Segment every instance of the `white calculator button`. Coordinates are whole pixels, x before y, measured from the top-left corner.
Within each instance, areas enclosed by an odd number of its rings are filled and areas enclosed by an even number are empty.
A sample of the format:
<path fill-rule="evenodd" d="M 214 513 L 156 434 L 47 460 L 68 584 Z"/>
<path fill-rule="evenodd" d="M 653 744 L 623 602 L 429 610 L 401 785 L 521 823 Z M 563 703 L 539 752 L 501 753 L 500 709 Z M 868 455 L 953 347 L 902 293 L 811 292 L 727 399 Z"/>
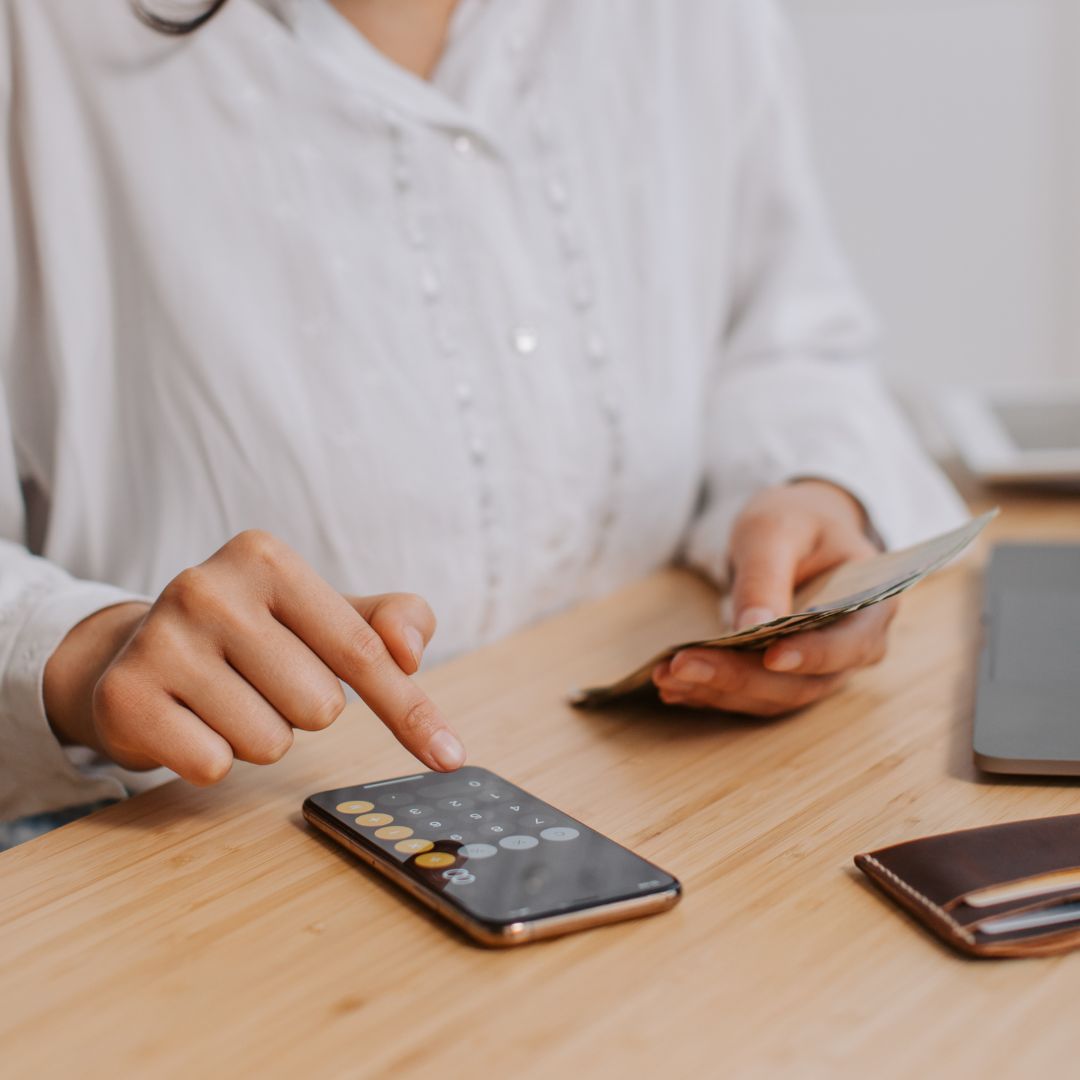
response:
<path fill-rule="evenodd" d="M 499 846 L 511 850 L 526 850 L 537 846 L 539 842 L 536 837 L 524 835 L 511 835 L 513 836 L 504 837 L 499 840 Z"/>
<path fill-rule="evenodd" d="M 481 859 L 489 858 L 497 854 L 497 848 L 491 844 L 483 843 L 469 843 L 462 846 L 457 852 L 458 856 L 476 860 Z"/>
<path fill-rule="evenodd" d="M 559 842 L 572 840 L 576 838 L 580 835 L 578 830 L 570 827 L 552 827 L 542 830 L 541 837 L 546 840 Z"/>

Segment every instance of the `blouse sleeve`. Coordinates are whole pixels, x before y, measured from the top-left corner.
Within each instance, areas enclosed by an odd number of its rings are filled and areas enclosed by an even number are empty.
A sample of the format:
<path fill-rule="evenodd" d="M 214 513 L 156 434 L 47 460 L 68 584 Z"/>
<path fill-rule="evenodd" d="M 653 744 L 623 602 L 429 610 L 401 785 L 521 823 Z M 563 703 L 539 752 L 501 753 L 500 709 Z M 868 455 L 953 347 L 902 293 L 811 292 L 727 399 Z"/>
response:
<path fill-rule="evenodd" d="M 119 781 L 75 767 L 46 720 L 41 681 L 47 660 L 70 629 L 93 612 L 136 597 L 112 586 L 76 580 L 57 565 L 31 553 L 27 545 L 28 523 L 24 494 L 32 480 L 30 465 L 21 459 L 11 419 L 16 415 L 27 424 L 48 423 L 46 415 L 35 415 L 42 395 L 21 393 L 29 372 L 42 362 L 29 344 L 25 313 L 33 307 L 32 263 L 27 254 L 27 212 L 18 178 L 18 148 L 13 129 L 10 48 L 6 15 L 0 11 L 0 144 L 5 150 L 0 162 L 0 289 L 0 821 L 124 794 Z"/>
<path fill-rule="evenodd" d="M 888 546 L 902 546 L 959 523 L 967 514 L 956 492 L 921 449 L 912 431 L 886 392 L 874 367 L 875 327 L 833 239 L 810 162 L 793 45 L 787 28 L 771 2 L 750 4 L 757 87 L 740 152 L 736 190 L 734 280 L 708 405 L 706 501 L 687 544 L 689 560 L 719 581 L 725 580 L 730 526 L 749 497 L 765 486 L 808 477 L 828 480 L 850 491 L 865 507 L 876 530 Z"/>

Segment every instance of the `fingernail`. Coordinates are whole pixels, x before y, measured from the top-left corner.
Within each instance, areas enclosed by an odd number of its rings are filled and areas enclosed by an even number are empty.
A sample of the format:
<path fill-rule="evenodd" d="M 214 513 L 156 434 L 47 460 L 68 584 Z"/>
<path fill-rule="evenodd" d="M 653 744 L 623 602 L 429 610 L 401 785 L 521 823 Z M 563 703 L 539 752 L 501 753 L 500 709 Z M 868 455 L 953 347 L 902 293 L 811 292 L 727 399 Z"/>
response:
<path fill-rule="evenodd" d="M 404 630 L 404 637 L 415 662 L 417 667 L 419 667 L 423 656 L 425 645 L 423 637 L 419 630 L 413 626 L 406 626 Z"/>
<path fill-rule="evenodd" d="M 698 684 L 711 682 L 715 675 L 715 669 L 713 665 L 700 658 L 689 658 L 680 663 L 677 667 L 673 665 L 672 672 L 676 679 L 682 682 Z"/>
<path fill-rule="evenodd" d="M 778 672 L 787 672 L 792 671 L 800 667 L 803 661 L 803 655 L 797 650 L 787 650 L 780 653 L 768 662 L 767 667 L 771 670 Z"/>
<path fill-rule="evenodd" d="M 429 754 L 441 769 L 452 771 L 461 767 L 465 763 L 466 755 L 464 746 L 456 736 L 448 730 L 442 730 L 435 734 L 429 742 Z"/>
<path fill-rule="evenodd" d="M 762 607 L 752 607 L 741 611 L 736 620 L 736 630 L 740 631 L 755 626 L 773 621 L 777 618 L 776 614 L 770 609 Z"/>

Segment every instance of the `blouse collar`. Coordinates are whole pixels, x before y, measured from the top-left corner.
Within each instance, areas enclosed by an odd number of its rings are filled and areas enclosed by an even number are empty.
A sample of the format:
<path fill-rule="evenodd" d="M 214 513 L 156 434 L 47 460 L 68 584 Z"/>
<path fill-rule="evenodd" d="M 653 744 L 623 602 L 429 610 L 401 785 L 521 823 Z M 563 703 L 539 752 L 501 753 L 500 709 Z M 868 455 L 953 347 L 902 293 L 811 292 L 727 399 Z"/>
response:
<path fill-rule="evenodd" d="M 299 41 L 339 77 L 367 95 L 374 96 L 388 113 L 409 116 L 435 126 L 472 133 L 497 150 L 500 113 L 529 81 L 531 57 L 526 44 L 536 29 L 536 11 L 546 6 L 533 0 L 498 0 L 460 0 L 451 20 L 446 47 L 431 80 L 425 80 L 397 64 L 380 52 L 327 0 L 257 0 L 289 26 Z"/>

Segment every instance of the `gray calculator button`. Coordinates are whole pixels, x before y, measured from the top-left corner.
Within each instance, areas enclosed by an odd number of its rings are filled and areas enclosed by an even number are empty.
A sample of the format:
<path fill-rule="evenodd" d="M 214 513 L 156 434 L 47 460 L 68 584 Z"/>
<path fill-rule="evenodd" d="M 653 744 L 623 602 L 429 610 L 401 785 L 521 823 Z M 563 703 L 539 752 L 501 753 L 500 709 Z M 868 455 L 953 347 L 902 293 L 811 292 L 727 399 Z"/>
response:
<path fill-rule="evenodd" d="M 470 843 L 462 846 L 457 853 L 458 855 L 473 860 L 489 858 L 497 854 L 497 848 L 491 844 L 483 843 Z"/>
<path fill-rule="evenodd" d="M 397 791 L 383 794 L 376 797 L 376 801 L 382 806 L 398 806 L 411 803 L 415 801 L 415 792 L 407 791 Z"/>
<path fill-rule="evenodd" d="M 557 819 L 554 814 L 543 811 L 537 811 L 524 814 L 517 818 L 518 825 L 524 829 L 535 830 L 550 827 Z"/>
<path fill-rule="evenodd" d="M 543 839 L 556 842 L 573 840 L 580 835 L 578 830 L 570 827 L 554 827 L 543 829 L 540 835 Z"/>
<path fill-rule="evenodd" d="M 534 836 L 520 835 L 513 835 L 499 839 L 499 846 L 511 850 L 526 850 L 537 846 L 539 842 Z"/>
<path fill-rule="evenodd" d="M 399 812 L 400 818 L 404 820 L 417 820 L 431 813 L 430 807 L 414 805 L 405 808 L 404 810 Z"/>

